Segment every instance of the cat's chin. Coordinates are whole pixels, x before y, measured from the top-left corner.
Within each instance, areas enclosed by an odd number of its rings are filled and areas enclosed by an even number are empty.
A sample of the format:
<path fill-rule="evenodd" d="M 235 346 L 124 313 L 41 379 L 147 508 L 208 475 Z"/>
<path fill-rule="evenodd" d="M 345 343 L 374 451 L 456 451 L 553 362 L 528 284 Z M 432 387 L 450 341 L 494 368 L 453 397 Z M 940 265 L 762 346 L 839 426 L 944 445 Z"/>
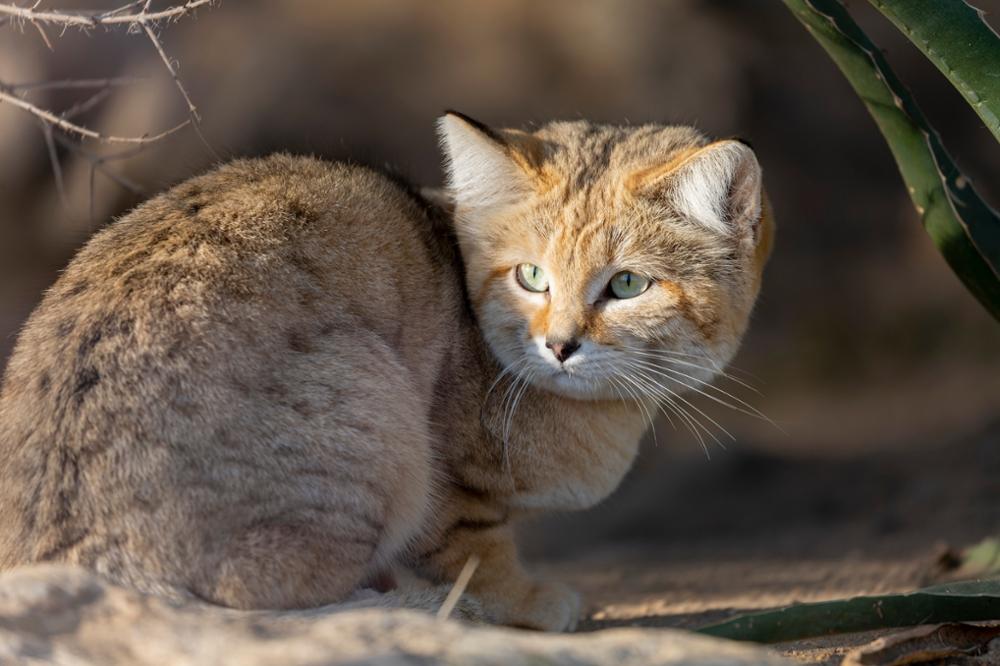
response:
<path fill-rule="evenodd" d="M 576 400 L 590 400 L 594 401 L 615 400 L 620 400 L 621 396 L 615 392 L 614 388 L 601 382 L 592 381 L 566 372 L 559 372 L 546 376 L 533 379 L 532 384 L 536 387 L 564 398 Z"/>

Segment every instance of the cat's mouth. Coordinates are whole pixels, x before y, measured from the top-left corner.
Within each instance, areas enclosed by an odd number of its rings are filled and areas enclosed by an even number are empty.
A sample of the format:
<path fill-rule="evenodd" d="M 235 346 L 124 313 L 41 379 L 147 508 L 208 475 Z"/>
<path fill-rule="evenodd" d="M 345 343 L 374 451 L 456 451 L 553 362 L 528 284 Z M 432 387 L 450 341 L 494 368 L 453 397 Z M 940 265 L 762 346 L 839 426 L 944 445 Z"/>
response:
<path fill-rule="evenodd" d="M 600 352 L 585 344 L 580 350 L 561 362 L 542 349 L 537 349 L 534 362 L 533 383 L 566 397 L 578 399 L 591 399 L 612 397 L 612 390 L 609 385 L 603 364 L 599 362 Z"/>

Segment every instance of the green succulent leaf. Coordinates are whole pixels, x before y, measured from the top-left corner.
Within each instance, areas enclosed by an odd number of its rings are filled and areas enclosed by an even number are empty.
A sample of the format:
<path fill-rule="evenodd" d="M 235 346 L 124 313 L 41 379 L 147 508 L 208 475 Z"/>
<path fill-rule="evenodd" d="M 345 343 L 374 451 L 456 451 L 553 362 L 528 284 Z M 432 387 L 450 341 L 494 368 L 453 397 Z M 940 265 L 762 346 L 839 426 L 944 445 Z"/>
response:
<path fill-rule="evenodd" d="M 985 22 L 983 11 L 962 0 L 868 0 L 930 59 L 963 96 L 996 138 L 1000 142 L 1000 36 Z"/>
<path fill-rule="evenodd" d="M 878 125 L 894 157 L 924 227 L 952 269 L 965 285 L 996 318 L 1000 321 L 1000 215 L 986 204 L 954 163 L 909 92 L 892 71 L 881 51 L 874 45 L 837 0 L 782 0 L 827 52 L 851 84 Z M 950 0 L 935 6 L 961 4 L 959 0 Z"/>
<path fill-rule="evenodd" d="M 987 579 L 929 587 L 912 593 L 856 597 L 834 601 L 799 604 L 764 612 L 742 615 L 724 622 L 701 628 L 698 633 L 736 640 L 772 643 L 825 635 L 878 629 L 950 622 L 988 621 L 1000 619 L 1000 579 Z"/>

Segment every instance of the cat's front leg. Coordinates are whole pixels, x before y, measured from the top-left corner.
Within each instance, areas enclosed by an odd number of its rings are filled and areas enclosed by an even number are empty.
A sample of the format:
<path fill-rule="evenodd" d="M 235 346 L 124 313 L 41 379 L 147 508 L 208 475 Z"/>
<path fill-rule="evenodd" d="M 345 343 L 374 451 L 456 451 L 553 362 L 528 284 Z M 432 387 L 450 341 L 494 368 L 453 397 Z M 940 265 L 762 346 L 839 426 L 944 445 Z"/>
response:
<path fill-rule="evenodd" d="M 572 631 L 575 627 L 580 616 L 581 602 L 579 594 L 564 584 L 536 579 L 526 572 L 519 560 L 512 530 L 507 524 L 494 526 L 473 521 L 459 521 L 444 533 L 442 543 L 423 558 L 420 567 L 425 573 L 439 580 L 455 581 L 470 558 L 477 557 L 479 562 L 468 584 L 467 592 L 481 603 L 487 616 L 493 621 L 505 625 L 547 631 Z"/>

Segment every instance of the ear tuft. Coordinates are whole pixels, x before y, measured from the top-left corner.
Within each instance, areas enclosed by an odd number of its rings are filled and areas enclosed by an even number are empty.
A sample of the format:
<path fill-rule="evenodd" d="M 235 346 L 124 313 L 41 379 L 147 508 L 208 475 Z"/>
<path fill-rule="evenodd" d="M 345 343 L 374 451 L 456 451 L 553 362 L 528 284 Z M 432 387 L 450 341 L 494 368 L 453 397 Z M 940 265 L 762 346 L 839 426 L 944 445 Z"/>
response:
<path fill-rule="evenodd" d="M 665 196 L 674 209 L 683 217 L 719 233 L 731 233 L 746 229 L 755 233 L 761 217 L 762 172 L 753 150 L 745 143 L 735 140 L 726 140 L 714 143 L 698 150 L 675 166 L 657 174 L 656 183 L 647 184 L 645 189 L 654 189 L 657 196 Z"/>
<path fill-rule="evenodd" d="M 523 161 L 516 142 L 512 143 L 504 134 L 458 112 L 448 111 L 438 121 L 439 138 L 445 158 L 446 183 L 449 194 L 455 203 L 457 212 L 488 209 L 510 205 L 522 200 L 533 191 L 531 178 L 522 165 Z"/>
<path fill-rule="evenodd" d="M 502 145 L 504 142 L 503 137 L 497 132 L 485 124 L 472 118 L 465 114 L 453 109 L 446 109 L 443 113 L 443 115 L 439 122 L 444 120 L 447 116 L 452 116 L 456 119 L 461 121 L 493 140 Z"/>

